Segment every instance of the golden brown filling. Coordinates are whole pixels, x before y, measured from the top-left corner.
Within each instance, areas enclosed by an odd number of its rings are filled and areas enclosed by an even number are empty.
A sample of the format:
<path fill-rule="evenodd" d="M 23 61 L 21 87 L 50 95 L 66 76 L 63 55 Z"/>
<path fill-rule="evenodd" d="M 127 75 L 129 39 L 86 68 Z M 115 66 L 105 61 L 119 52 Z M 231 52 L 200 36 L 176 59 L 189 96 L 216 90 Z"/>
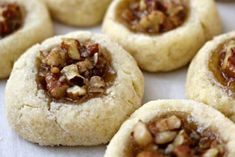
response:
<path fill-rule="evenodd" d="M 0 7 L 0 38 L 2 38 L 12 33 L 21 27 L 23 21 L 22 16 L 21 10 L 19 6 L 20 5 L 18 5 L 14 3 L 10 3 L 6 4 L 1 4 Z"/>
<path fill-rule="evenodd" d="M 205 130 L 198 128 L 196 124 L 191 121 L 190 118 L 182 114 L 172 115 L 162 117 L 150 122 L 151 123 L 146 124 L 140 121 L 136 124 L 133 131 L 131 135 L 131 140 L 133 148 L 132 156 L 135 157 L 224 157 L 224 148 L 219 140 L 216 135 L 209 130 Z"/>
<path fill-rule="evenodd" d="M 210 70 L 214 73 L 214 75 L 221 84 L 225 87 L 232 91 L 235 91 L 235 39 L 234 39 L 226 41 L 224 44 L 223 44 L 219 46 L 215 53 L 214 52 L 209 62 L 209 66 Z"/>
<path fill-rule="evenodd" d="M 121 20 L 127 27 L 133 31 L 151 34 L 157 34 L 169 31 L 173 29 L 178 27 L 183 24 L 187 17 L 188 11 L 188 0 L 128 0 L 128 4 L 126 8 L 121 11 L 119 16 Z"/>
<path fill-rule="evenodd" d="M 48 51 L 41 51 L 38 60 L 38 77 L 37 82 L 39 83 L 39 87 L 44 89 L 50 97 L 56 100 L 69 101 L 80 103 L 85 101 L 91 98 L 104 95 L 107 88 L 111 86 L 116 76 L 115 72 L 111 65 L 111 58 L 108 54 L 107 50 L 103 48 L 97 43 L 90 41 L 84 42 L 82 43 L 77 40 L 73 39 L 64 39 L 61 44 L 53 48 Z"/>

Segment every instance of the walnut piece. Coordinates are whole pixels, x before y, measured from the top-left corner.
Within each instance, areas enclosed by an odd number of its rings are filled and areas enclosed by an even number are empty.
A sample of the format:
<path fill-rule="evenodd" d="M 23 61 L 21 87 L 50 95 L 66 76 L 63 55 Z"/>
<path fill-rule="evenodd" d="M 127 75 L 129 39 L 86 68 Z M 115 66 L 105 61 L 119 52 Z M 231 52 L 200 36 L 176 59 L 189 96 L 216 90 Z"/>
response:
<path fill-rule="evenodd" d="M 45 80 L 47 84 L 47 88 L 49 92 L 54 98 L 58 98 L 62 97 L 66 94 L 66 90 L 67 90 L 69 86 L 63 82 L 58 81 L 57 77 L 54 75 L 49 73 L 49 74 L 46 75 Z"/>
<path fill-rule="evenodd" d="M 73 78 L 78 77 L 83 78 L 79 73 L 77 65 L 73 64 L 66 66 L 61 70 L 61 74 L 62 72 L 66 77 L 68 80 L 72 80 Z"/>
<path fill-rule="evenodd" d="M 164 131 L 178 129 L 181 127 L 181 121 L 178 117 L 174 116 L 171 116 L 171 117 L 163 119 L 156 123 L 156 128 L 160 131 Z"/>
<path fill-rule="evenodd" d="M 151 141 L 152 143 L 152 138 L 151 134 L 148 130 L 146 126 L 143 122 L 139 122 L 135 125 L 133 135 L 136 142 L 141 146 L 145 146 L 149 144 Z"/>
<path fill-rule="evenodd" d="M 175 138 L 177 134 L 177 133 L 173 131 L 163 131 L 165 132 L 160 132 L 157 134 L 156 134 L 155 138 L 155 142 L 158 144 L 165 144 L 173 141 Z"/>
<path fill-rule="evenodd" d="M 104 92 L 105 84 L 104 80 L 100 77 L 98 76 L 93 76 L 92 78 L 91 76 L 90 83 L 89 92 L 94 93 L 102 93 Z"/>
<path fill-rule="evenodd" d="M 203 157 L 217 157 L 218 153 L 219 155 L 219 150 L 216 148 L 212 148 L 208 150 L 203 154 Z"/>
<path fill-rule="evenodd" d="M 190 138 L 188 136 L 185 131 L 186 130 L 181 130 L 177 136 L 176 137 L 173 143 L 174 146 L 177 146 L 186 144 L 187 145 L 191 144 Z"/>
<path fill-rule="evenodd" d="M 61 66 L 65 64 L 65 53 L 59 48 L 53 48 L 46 58 L 44 59 L 46 59 L 46 63 L 51 66 Z"/>
<path fill-rule="evenodd" d="M 67 89 L 67 93 L 72 97 L 83 96 L 86 94 L 86 89 L 83 87 L 78 86 L 75 86 L 71 87 Z"/>
<path fill-rule="evenodd" d="M 66 49 L 70 58 L 75 60 L 79 60 L 81 59 L 80 52 L 78 48 L 79 44 L 77 40 L 69 39 L 65 39 L 62 44 L 62 47 Z"/>

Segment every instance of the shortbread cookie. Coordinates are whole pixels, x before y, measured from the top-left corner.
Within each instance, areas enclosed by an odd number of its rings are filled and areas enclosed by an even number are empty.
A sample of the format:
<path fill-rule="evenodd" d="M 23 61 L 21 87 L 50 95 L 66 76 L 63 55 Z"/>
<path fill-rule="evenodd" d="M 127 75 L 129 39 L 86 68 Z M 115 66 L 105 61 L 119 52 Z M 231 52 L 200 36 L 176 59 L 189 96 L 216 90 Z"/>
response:
<path fill-rule="evenodd" d="M 188 63 L 205 42 L 221 31 L 221 25 L 214 0 L 169 0 L 165 1 L 155 0 L 114 0 L 107 12 L 107 14 L 103 24 L 103 32 L 110 36 L 115 41 L 121 44 L 127 51 L 133 55 L 142 69 L 152 72 L 164 71 L 168 71 L 176 69 Z"/>
<path fill-rule="evenodd" d="M 198 54 L 192 62 L 188 71 L 186 90 L 187 97 L 195 100 L 203 102 L 219 110 L 229 117 L 235 121 L 235 57 L 235 32 L 230 32 L 232 33 L 225 34 L 217 37 L 213 40 L 209 42 L 200 50 Z"/>
<path fill-rule="evenodd" d="M 13 64 L 18 57 L 28 48 L 34 44 L 41 41 L 50 36 L 53 35 L 53 29 L 51 21 L 47 10 L 44 4 L 36 0 L 1 0 L 0 5 L 0 50 L 1 48 L 0 55 L 0 78 L 4 78 L 8 77 L 11 71 Z"/>
<path fill-rule="evenodd" d="M 235 157 L 235 152 L 234 148 L 235 142 L 235 126 L 232 122 L 219 112 L 211 107 L 205 105 L 191 100 L 160 100 L 158 101 L 153 101 L 146 104 L 135 112 L 121 127 L 110 143 L 106 150 L 105 157 L 195 157 Z"/>
<path fill-rule="evenodd" d="M 68 146 L 83 145 L 96 145 L 108 142 L 118 129 L 123 121 L 134 111 L 140 106 L 143 93 L 144 83 L 143 76 L 134 59 L 119 46 L 111 41 L 103 35 L 98 35 L 85 32 L 77 32 L 66 35 L 55 37 L 47 40 L 40 45 L 37 45 L 28 50 L 15 64 L 11 75 L 6 87 L 6 102 L 7 116 L 10 124 L 14 130 L 24 138 L 32 142 L 42 145 L 64 145 Z"/>
<path fill-rule="evenodd" d="M 89 26 L 93 26 L 99 24 L 102 20 L 107 9 L 109 5 L 112 0 L 44 0 L 48 6 L 50 10 L 53 17 L 58 20 L 66 24 L 74 26 L 82 26 L 84 27 Z"/>

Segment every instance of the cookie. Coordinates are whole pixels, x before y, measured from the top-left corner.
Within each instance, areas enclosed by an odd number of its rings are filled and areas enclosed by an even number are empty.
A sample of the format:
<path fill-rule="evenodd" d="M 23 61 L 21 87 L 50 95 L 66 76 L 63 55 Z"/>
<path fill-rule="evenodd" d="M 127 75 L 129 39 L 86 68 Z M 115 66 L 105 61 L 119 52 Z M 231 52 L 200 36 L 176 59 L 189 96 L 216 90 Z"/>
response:
<path fill-rule="evenodd" d="M 129 53 L 133 55 L 142 69 L 151 72 L 168 71 L 176 69 L 185 65 L 189 62 L 205 42 L 221 32 L 221 25 L 215 2 L 211 0 L 206 1 L 202 0 L 193 1 L 185 0 L 177 0 L 163 1 L 155 0 L 151 1 L 143 0 L 114 0 L 107 12 L 102 28 L 103 32 L 110 36 L 115 41 L 122 45 Z"/>
<path fill-rule="evenodd" d="M 53 27 L 47 10 L 44 4 L 36 0 L 4 0 L 0 2 L 0 8 L 1 12 L 0 16 L 1 20 L 0 25 L 1 29 L 0 30 L 0 50 L 1 48 L 0 55 L 0 78 L 4 78 L 8 77 L 11 71 L 13 64 L 16 60 L 26 49 L 30 47 L 34 44 L 40 42 L 46 38 L 53 35 Z"/>
<path fill-rule="evenodd" d="M 84 145 L 96 145 L 108 142 L 118 129 L 123 121 L 140 106 L 144 88 L 144 83 L 143 76 L 135 61 L 126 51 L 103 35 L 99 35 L 86 32 L 75 32 L 63 36 L 59 36 L 48 39 L 39 45 L 35 45 L 24 54 L 15 64 L 12 72 L 6 86 L 5 94 L 7 117 L 12 128 L 21 136 L 27 140 L 42 145 L 63 145 L 67 146 Z"/>
<path fill-rule="evenodd" d="M 186 94 L 188 98 L 203 102 L 219 110 L 231 119 L 235 120 L 235 99 L 234 101 L 235 84 L 234 80 L 235 76 L 234 70 L 235 66 L 234 62 L 235 46 L 235 32 L 231 32 L 217 37 L 213 40 L 207 43 L 199 52 L 195 58 L 192 62 L 189 68 L 187 76 L 186 90 Z"/>
<path fill-rule="evenodd" d="M 159 100 L 149 102 L 132 114 L 131 118 L 124 122 L 120 129 L 113 138 L 108 146 L 104 157 L 127 157 L 131 156 L 136 157 L 157 156 L 155 157 L 178 156 L 196 156 L 211 157 L 224 156 L 233 157 L 235 153 L 234 147 L 235 143 L 235 127 L 233 123 L 222 114 L 213 108 L 197 102 L 189 100 Z"/>
<path fill-rule="evenodd" d="M 107 8 L 112 0 L 101 0 L 103 1 L 97 0 L 48 0 L 44 0 L 50 10 L 53 17 L 57 20 L 63 23 L 73 26 L 83 26 L 81 27 L 93 26 L 99 24 L 102 20 Z"/>

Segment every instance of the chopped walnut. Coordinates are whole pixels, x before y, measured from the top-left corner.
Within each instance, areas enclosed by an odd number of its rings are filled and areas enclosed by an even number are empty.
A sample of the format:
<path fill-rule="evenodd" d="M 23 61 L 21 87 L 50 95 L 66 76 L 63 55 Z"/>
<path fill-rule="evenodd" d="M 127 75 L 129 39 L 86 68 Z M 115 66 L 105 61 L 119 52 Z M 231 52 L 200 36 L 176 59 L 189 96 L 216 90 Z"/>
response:
<path fill-rule="evenodd" d="M 146 0 L 140 0 L 139 7 L 141 11 L 143 11 L 147 9 L 147 5 L 145 1 Z"/>
<path fill-rule="evenodd" d="M 164 117 L 159 118 L 156 120 L 152 121 L 147 124 L 143 122 L 139 121 L 134 127 L 130 139 L 132 143 L 133 157 L 221 157 L 225 155 L 225 150 L 223 146 L 221 141 L 212 133 L 210 129 L 205 129 L 203 132 L 201 128 L 197 128 L 196 124 L 188 120 L 187 116 L 180 114 L 179 115 L 175 115 Z"/>
<path fill-rule="evenodd" d="M 79 48 L 78 50 L 79 42 L 77 40 L 69 39 L 65 39 L 62 44 L 62 48 L 66 49 L 70 58 L 76 60 L 80 60 L 81 58 Z"/>
<path fill-rule="evenodd" d="M 217 157 L 218 153 L 219 155 L 219 150 L 216 148 L 212 148 L 208 150 L 203 154 L 203 157 Z"/>
<path fill-rule="evenodd" d="M 60 73 L 60 69 L 57 67 L 52 67 L 51 69 L 51 73 L 58 74 L 56 73 Z"/>
<path fill-rule="evenodd" d="M 177 135 L 177 133 L 173 131 L 163 131 L 165 132 L 160 132 L 157 134 L 156 134 L 155 138 L 155 142 L 158 144 L 165 144 L 173 141 Z"/>
<path fill-rule="evenodd" d="M 191 143 L 190 137 L 189 137 L 185 131 L 186 130 L 181 130 L 176 137 L 173 143 L 174 146 L 178 146 L 186 144 L 186 145 L 190 145 Z"/>
<path fill-rule="evenodd" d="M 56 75 L 48 73 L 45 77 L 45 80 L 47 84 L 47 88 L 52 96 L 56 98 L 59 98 L 64 96 L 66 91 L 69 86 L 63 82 L 58 81 L 58 79 Z"/>
<path fill-rule="evenodd" d="M 153 128 L 152 130 L 151 128 L 152 132 L 161 131 L 173 130 L 178 129 L 181 127 L 181 120 L 175 116 L 171 116 L 171 117 L 163 119 L 158 122 L 154 124 Z"/>
<path fill-rule="evenodd" d="M 65 63 L 65 58 L 66 60 L 65 56 L 65 52 L 63 51 L 61 50 L 63 49 L 57 48 L 53 48 L 50 53 L 49 53 L 45 59 L 46 60 L 46 64 L 50 66 L 63 66 Z"/>
<path fill-rule="evenodd" d="M 68 80 L 71 80 L 76 77 L 80 77 L 83 78 L 79 73 L 77 65 L 73 64 L 66 66 L 61 70 L 61 74 L 62 72 L 66 77 Z"/>
<path fill-rule="evenodd" d="M 88 59 L 84 59 L 86 60 L 77 63 L 78 67 L 80 73 L 83 73 L 92 69 L 93 69 L 94 66 L 92 64 Z"/>
<path fill-rule="evenodd" d="M 121 17 L 119 14 L 121 21 L 125 24 L 132 30 L 138 32 L 140 32 L 152 34 L 157 34 L 169 31 L 183 24 L 183 23 L 186 19 L 188 12 L 188 1 L 186 0 L 133 0 L 129 0 L 129 4 L 121 13 Z"/>
<path fill-rule="evenodd" d="M 135 127 L 134 130 L 133 135 L 136 142 L 141 146 L 145 146 L 152 142 L 153 139 L 152 138 L 151 134 L 148 130 L 146 126 L 143 122 L 138 122 Z"/>
<path fill-rule="evenodd" d="M 83 102 L 91 98 L 104 95 L 106 89 L 111 86 L 114 80 L 116 75 L 111 65 L 111 60 L 108 55 L 105 49 L 100 48 L 99 44 L 91 42 L 92 41 L 81 43 L 77 40 L 73 39 L 63 39 L 60 45 L 53 48 L 47 51 L 40 51 L 38 58 L 38 76 L 37 80 L 40 88 L 44 89 L 51 98 L 58 100 L 63 100 L 75 102 Z"/>
<path fill-rule="evenodd" d="M 0 37 L 2 38 L 12 33 L 17 30 L 22 26 L 23 20 L 23 19 L 20 7 L 18 4 L 14 3 L 8 3 L 4 4 L 0 4 Z"/>
<path fill-rule="evenodd" d="M 92 76 L 94 77 L 91 77 L 90 81 L 89 92 L 92 93 L 103 93 L 104 91 L 105 86 L 105 82 L 101 77 L 97 76 Z"/>
<path fill-rule="evenodd" d="M 92 55 L 93 55 L 98 52 L 99 52 L 100 48 L 99 50 L 99 44 L 92 44 L 88 43 L 87 48 L 87 49 L 89 53 L 87 54 Z"/>
<path fill-rule="evenodd" d="M 67 93 L 72 97 L 84 96 L 87 92 L 85 88 L 83 87 L 78 86 L 75 86 L 71 87 L 67 89 Z"/>

